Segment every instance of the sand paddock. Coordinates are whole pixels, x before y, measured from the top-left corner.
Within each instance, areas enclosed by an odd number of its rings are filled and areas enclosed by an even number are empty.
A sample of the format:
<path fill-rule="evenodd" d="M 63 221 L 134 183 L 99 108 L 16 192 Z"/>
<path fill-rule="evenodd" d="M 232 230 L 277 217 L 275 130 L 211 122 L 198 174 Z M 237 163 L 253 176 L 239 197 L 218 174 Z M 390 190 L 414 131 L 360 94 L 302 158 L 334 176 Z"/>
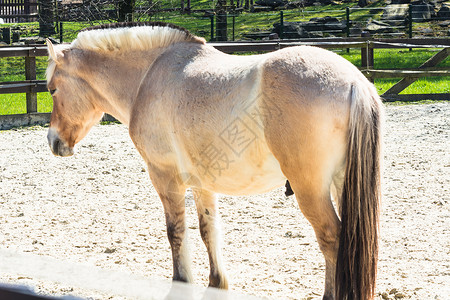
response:
<path fill-rule="evenodd" d="M 76 154 L 69 158 L 57 158 L 52 155 L 46 141 L 46 128 L 37 127 L 0 131 L 0 248 L 7 251 L 44 256 L 75 264 L 81 263 L 108 270 L 169 281 L 172 270 L 170 250 L 166 235 L 162 206 L 145 170 L 143 162 L 132 144 L 125 126 L 114 124 L 94 127 L 87 137 L 76 147 Z M 381 245 L 377 291 L 379 299 L 450 299 L 450 103 L 397 106 L 388 105 L 385 141 L 385 162 L 381 224 Z M 231 289 L 242 293 L 281 299 L 319 299 L 322 292 L 324 277 L 324 262 L 311 227 L 301 214 L 293 197 L 286 198 L 281 188 L 270 193 L 249 197 L 220 196 L 220 207 L 224 240 L 223 248 Z M 95 299 L 120 298 L 64 283 L 58 284 L 23 274 L 0 271 L 0 282 L 30 285 L 40 292 L 56 295 L 71 294 Z M 198 232 L 198 222 L 192 196 L 188 191 L 186 201 L 191 253 L 196 284 L 207 285 L 208 265 L 206 251 Z"/>

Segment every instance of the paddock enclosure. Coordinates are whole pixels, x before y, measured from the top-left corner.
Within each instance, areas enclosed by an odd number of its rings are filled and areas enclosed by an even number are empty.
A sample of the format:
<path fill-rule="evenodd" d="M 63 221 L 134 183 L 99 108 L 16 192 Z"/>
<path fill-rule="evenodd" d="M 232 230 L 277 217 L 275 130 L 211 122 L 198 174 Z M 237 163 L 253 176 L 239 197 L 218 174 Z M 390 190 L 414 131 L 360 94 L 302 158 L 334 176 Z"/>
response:
<path fill-rule="evenodd" d="M 67 262 L 169 282 L 172 275 L 171 253 L 166 234 L 163 208 L 146 172 L 144 164 L 131 141 L 126 127 L 119 124 L 96 126 L 77 147 L 75 155 L 69 158 L 54 157 L 49 150 L 46 137 L 47 129 L 39 126 L 0 131 L 0 249 L 12 253 L 39 255 Z M 376 293 L 378 299 L 450 299 L 450 102 L 399 106 L 387 105 L 381 226 L 380 255 Z M 279 299 L 319 299 L 322 295 L 325 263 L 310 225 L 302 215 L 294 198 L 285 198 L 283 188 L 268 193 L 250 197 L 219 196 L 224 242 L 223 248 L 231 289 L 240 293 Z M 0 282 L 28 285 L 43 293 L 55 295 L 69 294 L 94 299 L 124 299 L 119 295 L 109 295 L 83 287 L 55 283 L 25 274 L 0 270 Z M 187 218 L 194 279 L 196 284 L 206 286 L 209 272 L 206 250 L 198 232 L 198 220 L 192 195 L 189 191 L 186 198 Z M 7 258 L 0 256 L 4 263 Z"/>

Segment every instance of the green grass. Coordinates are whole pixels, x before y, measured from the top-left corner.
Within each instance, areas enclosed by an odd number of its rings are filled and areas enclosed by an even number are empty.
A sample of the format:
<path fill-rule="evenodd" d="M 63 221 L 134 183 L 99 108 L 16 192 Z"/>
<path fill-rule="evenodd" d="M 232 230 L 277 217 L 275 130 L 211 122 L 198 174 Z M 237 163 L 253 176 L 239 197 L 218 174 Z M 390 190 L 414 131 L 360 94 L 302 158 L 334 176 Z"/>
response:
<path fill-rule="evenodd" d="M 446 77 L 442 77 L 422 78 L 418 80 L 401 92 L 400 94 L 420 94 L 443 93 L 450 93 L 450 76 Z M 393 79 L 389 78 L 389 79 L 375 79 L 375 85 L 379 94 L 383 94 L 387 90 L 402 78 Z"/>
<path fill-rule="evenodd" d="M 439 49 L 414 49 L 412 52 L 407 49 L 374 49 L 374 69 L 413 69 L 418 67 L 438 52 L 441 50 Z M 359 49 L 351 49 L 349 53 L 344 50 L 336 52 L 354 64 L 359 67 L 361 66 L 360 51 Z M 448 56 L 447 59 L 443 61 L 435 67 L 442 68 L 450 68 L 450 59 Z"/>
<path fill-rule="evenodd" d="M 51 112 L 53 107 L 52 98 L 50 94 L 51 93 L 45 92 L 47 93 L 39 93 L 38 96 L 38 112 Z"/>
<path fill-rule="evenodd" d="M 375 69 L 393 69 L 416 68 L 437 52 L 433 49 L 415 49 L 411 52 L 406 49 L 402 50 L 384 49 L 375 49 Z M 140 21 L 159 21 L 170 22 L 186 28 L 196 35 L 202 36 L 209 40 L 210 36 L 210 19 L 201 14 L 158 13 L 152 16 L 135 16 Z M 253 32 L 270 31 L 274 23 L 280 22 L 280 11 L 255 13 L 243 12 L 235 16 L 235 36 L 237 40 L 242 39 L 245 33 Z M 306 21 L 314 17 L 334 16 L 341 20 L 345 19 L 344 8 L 355 6 L 357 2 L 341 4 L 284 11 L 284 22 L 301 21 Z M 450 93 L 450 77 L 432 77 L 430 78 L 421 78 L 401 93 L 411 94 L 434 93 Z M 24 58 L 0 58 L 0 82 L 25 80 L 24 67 Z M 25 94 L 7 94 L 0 96 L 0 115 L 7 114 L 26 113 Z M 77 33 L 84 28 L 108 21 L 97 21 L 95 22 L 64 22 L 64 41 L 69 42 L 76 38 Z M 38 93 L 38 112 L 49 112 L 52 108 L 52 101 L 49 93 Z M 351 20 L 365 22 L 369 14 L 380 16 L 381 12 L 370 11 L 369 10 L 351 10 Z M 348 53 L 344 51 L 336 51 L 355 65 L 360 67 L 360 49 L 353 49 Z M 399 80 L 397 79 L 376 79 L 375 84 L 380 95 Z M 46 57 L 37 57 L 37 79 L 45 80 Z M 204 0 L 192 0 L 192 9 L 213 9 L 213 1 Z M 35 35 L 38 23 L 31 23 L 19 24 L 24 30 L 21 36 Z M 160 8 L 179 7 L 179 0 L 162 0 L 157 2 Z M 450 59 L 448 58 L 437 67 L 450 69 Z M 384 1 L 380 0 L 367 7 L 377 7 L 385 5 Z M 417 23 L 415 28 L 428 26 L 428 23 Z M 231 38 L 231 25 L 229 25 L 229 37 Z M 11 24 L 1 24 L 0 27 L 9 26 Z M 229 18 L 227 23 L 231 24 L 232 20 Z"/>
<path fill-rule="evenodd" d="M 0 94 L 0 115 L 19 114 L 26 113 L 26 94 Z M 38 112 L 51 112 L 52 108 L 52 99 L 49 93 L 37 93 L 38 103 Z"/>
<path fill-rule="evenodd" d="M 412 51 L 405 49 L 400 50 L 396 49 L 376 49 L 374 52 L 374 69 L 411 69 L 419 67 L 423 63 L 437 53 L 440 50 L 432 49 L 415 49 Z M 419 79 L 399 94 L 417 94 L 440 93 L 450 93 L 450 77 L 431 77 Z M 375 85 L 380 95 L 381 94 L 388 90 L 388 89 L 402 78 L 390 78 L 386 79 L 375 79 Z M 355 65 L 361 67 L 360 50 L 352 49 L 349 54 L 343 51 L 340 54 Z M 436 67 L 450 69 L 450 59 L 449 57 L 441 63 Z"/>
<path fill-rule="evenodd" d="M 0 96 L 0 115 L 14 114 L 21 113 L 25 113 L 26 111 L 26 101 L 25 94 L 3 94 L 1 95 Z"/>
<path fill-rule="evenodd" d="M 374 53 L 375 69 L 390 69 L 395 68 L 399 69 L 406 68 L 416 68 L 437 52 L 435 49 L 416 49 L 412 51 L 393 49 L 376 49 Z M 432 77 L 420 79 L 402 92 L 403 94 L 450 93 L 450 77 Z M 0 61 L 0 69 L 1 81 L 10 81 L 25 80 L 23 58 L 2 58 Z M 0 96 L 0 115 L 26 113 L 25 98 L 25 94 L 5 94 Z M 52 109 L 52 100 L 49 93 L 38 93 L 38 112 L 50 112 Z M 344 49 L 336 52 L 357 66 L 360 66 L 360 51 L 357 49 L 352 49 L 348 54 Z M 384 92 L 400 79 L 377 79 L 374 84 L 381 95 Z M 46 57 L 37 57 L 37 79 L 45 79 Z M 438 65 L 439 68 L 450 68 L 450 58 L 448 58 Z"/>

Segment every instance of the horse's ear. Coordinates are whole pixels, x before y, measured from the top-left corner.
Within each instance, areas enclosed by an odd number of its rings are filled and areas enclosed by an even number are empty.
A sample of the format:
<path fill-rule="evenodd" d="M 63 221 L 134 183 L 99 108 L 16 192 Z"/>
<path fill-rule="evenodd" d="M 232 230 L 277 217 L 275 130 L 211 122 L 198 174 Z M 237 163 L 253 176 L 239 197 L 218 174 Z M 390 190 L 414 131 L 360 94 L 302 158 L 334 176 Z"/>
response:
<path fill-rule="evenodd" d="M 47 37 L 46 42 L 48 49 L 48 53 L 51 59 L 56 62 L 57 60 L 57 55 L 54 47 L 51 41 L 50 41 Z"/>

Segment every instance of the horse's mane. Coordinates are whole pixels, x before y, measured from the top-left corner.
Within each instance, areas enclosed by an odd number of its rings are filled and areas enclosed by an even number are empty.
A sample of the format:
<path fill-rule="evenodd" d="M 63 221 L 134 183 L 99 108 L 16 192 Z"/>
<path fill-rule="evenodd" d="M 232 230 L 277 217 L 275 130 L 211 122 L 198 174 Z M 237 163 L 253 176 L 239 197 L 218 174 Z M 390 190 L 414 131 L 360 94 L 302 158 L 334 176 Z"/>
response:
<path fill-rule="evenodd" d="M 187 30 L 181 27 L 172 24 L 160 22 L 129 22 L 125 23 L 114 23 L 101 25 L 88 28 L 81 31 L 70 47 L 75 48 L 102 51 L 118 51 L 141 50 L 147 50 L 155 48 L 166 47 L 175 43 L 184 42 L 205 43 L 204 39 L 193 35 Z"/>

